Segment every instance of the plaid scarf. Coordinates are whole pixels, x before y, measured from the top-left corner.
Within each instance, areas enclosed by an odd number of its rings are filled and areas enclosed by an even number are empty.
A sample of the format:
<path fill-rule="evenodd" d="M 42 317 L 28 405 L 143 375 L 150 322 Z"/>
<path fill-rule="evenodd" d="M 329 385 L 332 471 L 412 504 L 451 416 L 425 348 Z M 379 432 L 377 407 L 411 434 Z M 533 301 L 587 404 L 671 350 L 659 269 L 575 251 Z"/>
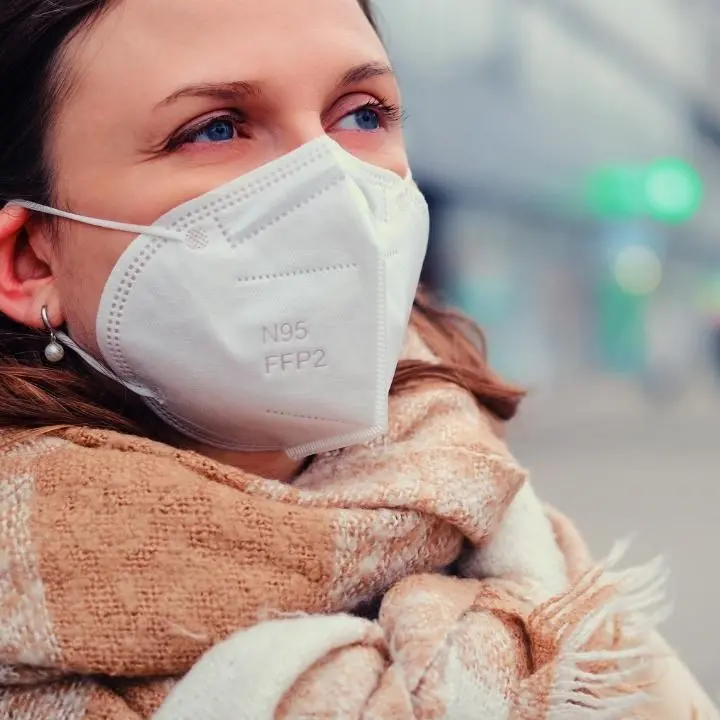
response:
<path fill-rule="evenodd" d="M 643 692 L 647 634 L 661 596 L 659 565 L 617 573 L 610 562 L 593 568 L 582 544 L 562 518 L 546 511 L 486 416 L 464 390 L 436 384 L 391 399 L 391 425 L 386 438 L 316 458 L 293 485 L 262 479 L 197 455 L 143 439 L 87 429 L 63 429 L 5 452 L 0 459 L 0 716 L 17 719 L 97 720 L 267 718 L 466 718 L 534 720 L 631 717 L 647 699 Z M 377 604 L 377 617 L 363 610 Z"/>

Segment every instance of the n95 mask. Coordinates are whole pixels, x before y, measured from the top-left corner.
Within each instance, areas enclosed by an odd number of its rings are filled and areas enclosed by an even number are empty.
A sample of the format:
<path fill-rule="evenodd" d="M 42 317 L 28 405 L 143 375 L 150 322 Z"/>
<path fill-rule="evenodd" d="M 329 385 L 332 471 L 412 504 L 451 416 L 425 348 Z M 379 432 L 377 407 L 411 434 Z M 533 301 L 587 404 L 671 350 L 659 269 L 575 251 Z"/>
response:
<path fill-rule="evenodd" d="M 114 267 L 102 295 L 95 329 L 104 364 L 91 357 L 66 336 L 57 334 L 63 343 L 79 352 L 88 362 L 139 394 L 159 417 L 186 436 L 215 447 L 230 450 L 284 450 L 295 459 L 372 440 L 387 430 L 389 389 L 400 356 L 428 242 L 429 224 L 427 205 L 413 181 L 360 160 L 325 136 L 175 209 L 147 227 L 94 219 L 20 201 L 15 204 L 88 224 L 139 234 Z"/>

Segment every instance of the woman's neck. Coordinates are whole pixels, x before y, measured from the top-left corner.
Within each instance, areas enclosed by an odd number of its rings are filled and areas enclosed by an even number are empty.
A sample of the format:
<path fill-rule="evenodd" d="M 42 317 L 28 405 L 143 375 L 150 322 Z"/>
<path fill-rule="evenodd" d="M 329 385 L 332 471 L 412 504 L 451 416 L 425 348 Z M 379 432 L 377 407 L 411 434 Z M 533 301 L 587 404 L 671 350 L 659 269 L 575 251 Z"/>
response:
<path fill-rule="evenodd" d="M 203 445 L 199 445 L 189 448 L 215 461 L 235 467 L 245 472 L 265 478 L 289 483 L 298 473 L 303 466 L 304 462 L 290 459 L 284 452 L 248 452 L 226 451 Z"/>
<path fill-rule="evenodd" d="M 224 450 L 192 440 L 166 425 L 163 424 L 158 434 L 160 441 L 177 448 L 193 451 L 210 459 L 262 478 L 288 483 L 294 479 L 304 467 L 305 461 L 292 460 L 282 451 L 253 452 L 247 451 L 234 451 Z"/>

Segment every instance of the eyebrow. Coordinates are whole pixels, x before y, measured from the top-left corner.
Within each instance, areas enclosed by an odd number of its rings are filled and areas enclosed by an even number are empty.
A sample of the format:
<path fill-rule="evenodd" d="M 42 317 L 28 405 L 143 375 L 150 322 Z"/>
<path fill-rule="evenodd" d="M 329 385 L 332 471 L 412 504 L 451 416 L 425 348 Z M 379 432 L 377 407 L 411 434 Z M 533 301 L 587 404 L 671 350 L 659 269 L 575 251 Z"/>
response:
<path fill-rule="evenodd" d="M 188 86 L 175 91 L 155 106 L 159 108 L 166 107 L 182 99 L 189 98 L 210 98 L 233 101 L 244 98 L 248 99 L 260 96 L 262 92 L 260 85 L 256 83 L 243 81 L 232 81 L 234 82 L 205 83 Z M 389 76 L 394 77 L 395 73 L 389 64 L 378 62 L 368 62 L 353 67 L 344 74 L 338 84 L 338 88 L 347 88 L 372 79 Z"/>
<path fill-rule="evenodd" d="M 345 73 L 339 84 L 339 88 L 344 88 L 364 82 L 376 78 L 389 76 L 393 78 L 395 74 L 391 66 L 385 63 L 373 62 L 368 62 L 354 67 Z"/>

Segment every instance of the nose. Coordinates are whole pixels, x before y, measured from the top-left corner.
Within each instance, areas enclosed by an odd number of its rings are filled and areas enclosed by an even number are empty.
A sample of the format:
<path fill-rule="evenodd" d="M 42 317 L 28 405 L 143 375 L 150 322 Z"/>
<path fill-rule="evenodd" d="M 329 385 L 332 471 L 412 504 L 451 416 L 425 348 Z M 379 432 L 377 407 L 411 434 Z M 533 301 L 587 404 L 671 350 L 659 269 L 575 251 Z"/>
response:
<path fill-rule="evenodd" d="M 290 115 L 277 124 L 273 132 L 273 141 L 272 154 L 274 158 L 287 154 L 308 143 L 328 134 L 317 111 L 306 111 Z M 410 171 L 408 158 L 403 140 L 380 144 L 373 143 L 363 148 L 353 145 L 345 145 L 341 137 L 334 134 L 331 136 L 348 152 L 361 160 L 394 173 L 403 178 L 407 178 Z"/>
<path fill-rule="evenodd" d="M 294 115 L 278 126 L 274 135 L 274 149 L 278 157 L 289 153 L 304 145 L 325 135 L 326 131 L 317 112 L 307 112 Z"/>

